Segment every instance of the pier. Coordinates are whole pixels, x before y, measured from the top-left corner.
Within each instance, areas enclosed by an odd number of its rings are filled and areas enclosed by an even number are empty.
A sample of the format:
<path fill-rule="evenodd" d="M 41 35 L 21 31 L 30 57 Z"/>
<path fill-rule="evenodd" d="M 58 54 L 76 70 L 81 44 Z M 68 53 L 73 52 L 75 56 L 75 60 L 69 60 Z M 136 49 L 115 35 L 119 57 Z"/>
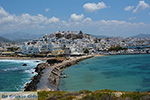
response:
<path fill-rule="evenodd" d="M 37 76 L 34 76 L 31 81 L 31 82 L 26 84 L 25 89 L 25 91 L 36 91 L 34 90 L 40 91 L 44 90 L 45 91 L 55 91 L 59 90 L 59 84 L 62 73 L 62 71 L 66 68 L 70 66 L 78 63 L 78 62 L 83 60 L 86 59 L 93 57 L 95 56 L 93 55 L 86 55 L 88 56 L 72 57 L 71 57 L 67 60 L 65 60 L 59 63 L 56 63 L 52 65 L 48 64 L 48 62 L 44 63 L 40 65 L 39 65 L 35 68 L 37 73 L 38 73 Z"/>

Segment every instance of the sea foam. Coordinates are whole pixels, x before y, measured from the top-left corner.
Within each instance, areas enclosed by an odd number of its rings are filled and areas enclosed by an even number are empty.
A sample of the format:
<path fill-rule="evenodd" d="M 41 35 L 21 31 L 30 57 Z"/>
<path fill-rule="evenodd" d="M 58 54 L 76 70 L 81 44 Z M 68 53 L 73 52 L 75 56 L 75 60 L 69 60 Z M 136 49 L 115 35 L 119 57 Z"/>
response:
<path fill-rule="evenodd" d="M 36 60 L 0 60 L 0 84 L 1 82 L 0 87 L 0 91 L 22 91 L 24 87 L 24 86 L 27 82 L 31 81 L 31 79 L 35 74 L 36 76 L 35 70 L 34 68 L 40 63 L 44 61 Z M 27 64 L 27 66 L 23 66 L 23 64 Z"/>

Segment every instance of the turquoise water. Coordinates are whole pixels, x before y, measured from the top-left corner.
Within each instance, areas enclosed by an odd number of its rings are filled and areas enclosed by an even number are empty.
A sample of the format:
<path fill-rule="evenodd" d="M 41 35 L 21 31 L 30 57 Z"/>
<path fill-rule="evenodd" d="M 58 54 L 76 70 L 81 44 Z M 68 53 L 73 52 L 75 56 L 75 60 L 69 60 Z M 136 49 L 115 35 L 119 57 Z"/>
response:
<path fill-rule="evenodd" d="M 24 89 L 25 83 L 30 81 L 31 77 L 32 77 L 37 73 L 33 73 L 34 71 L 34 69 L 32 68 L 36 67 L 37 64 L 41 62 L 41 61 L 38 62 L 34 60 L 0 60 L 0 89 L 1 93 L 3 91 L 22 91 Z M 22 66 L 23 64 L 27 64 L 27 66 Z"/>
<path fill-rule="evenodd" d="M 61 90 L 74 91 L 83 90 L 81 89 L 88 90 L 92 90 L 107 89 L 125 91 L 150 91 L 150 55 L 116 55 L 112 56 L 109 56 L 97 57 L 89 59 L 82 61 L 78 64 L 65 69 L 64 73 L 67 75 L 67 78 L 65 78 L 61 79 L 60 84 L 60 88 Z"/>

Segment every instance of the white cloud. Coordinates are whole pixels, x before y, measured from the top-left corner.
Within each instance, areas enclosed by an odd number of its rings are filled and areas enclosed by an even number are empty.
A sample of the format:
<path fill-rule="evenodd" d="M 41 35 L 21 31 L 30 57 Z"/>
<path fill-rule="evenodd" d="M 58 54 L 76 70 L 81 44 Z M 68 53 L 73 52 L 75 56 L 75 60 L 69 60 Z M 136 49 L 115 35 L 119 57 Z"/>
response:
<path fill-rule="evenodd" d="M 68 22 L 64 23 L 62 28 L 66 30 L 83 30 L 84 32 L 88 32 L 92 34 L 100 34 L 112 36 L 127 36 L 140 33 L 148 32 L 148 29 L 150 32 L 150 29 L 147 27 L 150 26 L 150 25 L 147 25 L 143 23 L 133 23 L 125 21 L 117 20 L 99 20 L 95 21 L 89 21 L 88 23 L 83 21 L 81 22 Z"/>
<path fill-rule="evenodd" d="M 47 8 L 46 7 L 45 12 L 49 12 L 49 10 L 51 9 Z"/>
<path fill-rule="evenodd" d="M 130 17 L 129 20 L 135 20 L 137 18 L 135 17 Z"/>
<path fill-rule="evenodd" d="M 134 6 L 128 6 L 123 9 L 126 11 L 130 11 L 134 9 Z"/>
<path fill-rule="evenodd" d="M 10 14 L 8 13 L 7 13 L 1 6 L 0 9 L 0 17 L 8 16 Z"/>
<path fill-rule="evenodd" d="M 49 19 L 49 22 L 52 23 L 56 23 L 60 21 L 60 19 L 55 17 L 53 17 Z"/>
<path fill-rule="evenodd" d="M 99 2 L 97 3 L 87 3 L 83 5 L 83 8 L 88 11 L 91 12 L 92 12 L 102 9 L 107 8 L 106 4 L 103 2 Z"/>
<path fill-rule="evenodd" d="M 71 13 L 70 19 L 74 21 L 81 21 L 84 17 L 84 15 L 82 14 L 79 15 L 75 13 L 73 13 L 72 15 Z"/>
<path fill-rule="evenodd" d="M 143 10 L 147 8 L 150 8 L 150 5 L 144 1 L 139 1 L 139 3 L 133 11 L 135 13 L 139 11 Z"/>
<path fill-rule="evenodd" d="M 92 20 L 92 19 L 88 17 L 83 20 L 85 22 L 91 22 Z"/>
<path fill-rule="evenodd" d="M 102 23 L 106 25 L 122 25 L 120 24 L 125 25 L 136 25 L 136 24 L 137 23 L 132 23 L 124 21 L 116 20 L 100 20 L 100 23 Z M 139 24 L 144 24 L 142 23 L 138 23 L 137 26 Z"/>
<path fill-rule="evenodd" d="M 138 5 L 134 6 L 128 6 L 123 9 L 126 11 L 132 11 L 134 13 L 138 12 L 145 9 L 150 8 L 150 5 L 144 1 L 139 1 Z"/>
<path fill-rule="evenodd" d="M 32 30 L 36 30 L 41 28 L 45 28 L 45 26 L 54 26 L 54 24 L 60 23 L 60 19 L 56 17 L 53 17 L 49 18 L 40 14 L 36 15 L 34 15 L 34 16 L 27 13 L 26 13 L 19 15 L 11 14 L 6 11 L 1 7 L 0 10 L 0 33 L 10 32 L 15 31 Z"/>
<path fill-rule="evenodd" d="M 86 17 L 82 14 L 78 14 L 74 13 L 70 15 L 71 23 L 72 21 L 77 23 L 78 22 L 82 23 L 83 22 L 91 22 L 93 20 L 89 17 Z"/>
<path fill-rule="evenodd" d="M 8 23 L 8 22 L 16 24 L 31 24 L 29 25 L 34 24 L 42 24 L 55 23 L 60 21 L 60 19 L 56 17 L 54 17 L 48 18 L 40 14 L 34 16 L 27 13 L 22 14 L 19 16 L 14 15 L 10 14 L 7 12 L 2 8 L 0 8 L 0 21 L 1 25 L 3 23 Z"/>
<path fill-rule="evenodd" d="M 27 13 L 19 15 L 11 14 L 6 11 L 2 8 L 0 10 L 0 34 L 3 33 L 23 32 L 40 33 L 44 33 L 61 30 L 82 30 L 86 32 L 97 33 L 97 34 L 100 33 L 108 35 L 113 35 L 113 33 L 124 34 L 135 33 L 139 33 L 145 32 L 145 33 L 150 31 L 150 25 L 149 25 L 142 23 L 133 23 L 124 21 L 114 20 L 97 20 L 95 21 L 88 17 L 82 14 L 75 14 L 77 13 L 71 14 L 70 18 L 70 20 L 63 21 L 56 17 L 53 17 L 49 18 L 40 14 L 36 15 L 32 15 Z"/>

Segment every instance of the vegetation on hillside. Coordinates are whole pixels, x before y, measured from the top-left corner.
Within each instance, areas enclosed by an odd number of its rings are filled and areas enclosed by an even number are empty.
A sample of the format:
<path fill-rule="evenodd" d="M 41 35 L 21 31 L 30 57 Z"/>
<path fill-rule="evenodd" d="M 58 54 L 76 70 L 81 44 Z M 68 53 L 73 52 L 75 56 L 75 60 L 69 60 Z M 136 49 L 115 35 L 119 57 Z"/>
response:
<path fill-rule="evenodd" d="M 150 93 L 146 92 L 120 92 L 109 90 L 99 90 L 92 92 L 93 91 L 83 90 L 78 92 L 74 92 L 58 91 L 50 91 L 48 92 L 44 91 L 38 92 L 39 98 L 39 100 L 150 100 Z"/>
<path fill-rule="evenodd" d="M 89 49 L 88 48 L 84 48 L 83 51 L 84 52 L 82 53 L 89 54 Z"/>
<path fill-rule="evenodd" d="M 8 51 L 14 52 L 20 49 L 19 47 L 8 47 L 7 50 Z"/>
<path fill-rule="evenodd" d="M 108 51 L 118 51 L 123 50 L 127 50 L 127 48 L 124 48 L 120 46 L 113 46 L 109 48 Z"/>

